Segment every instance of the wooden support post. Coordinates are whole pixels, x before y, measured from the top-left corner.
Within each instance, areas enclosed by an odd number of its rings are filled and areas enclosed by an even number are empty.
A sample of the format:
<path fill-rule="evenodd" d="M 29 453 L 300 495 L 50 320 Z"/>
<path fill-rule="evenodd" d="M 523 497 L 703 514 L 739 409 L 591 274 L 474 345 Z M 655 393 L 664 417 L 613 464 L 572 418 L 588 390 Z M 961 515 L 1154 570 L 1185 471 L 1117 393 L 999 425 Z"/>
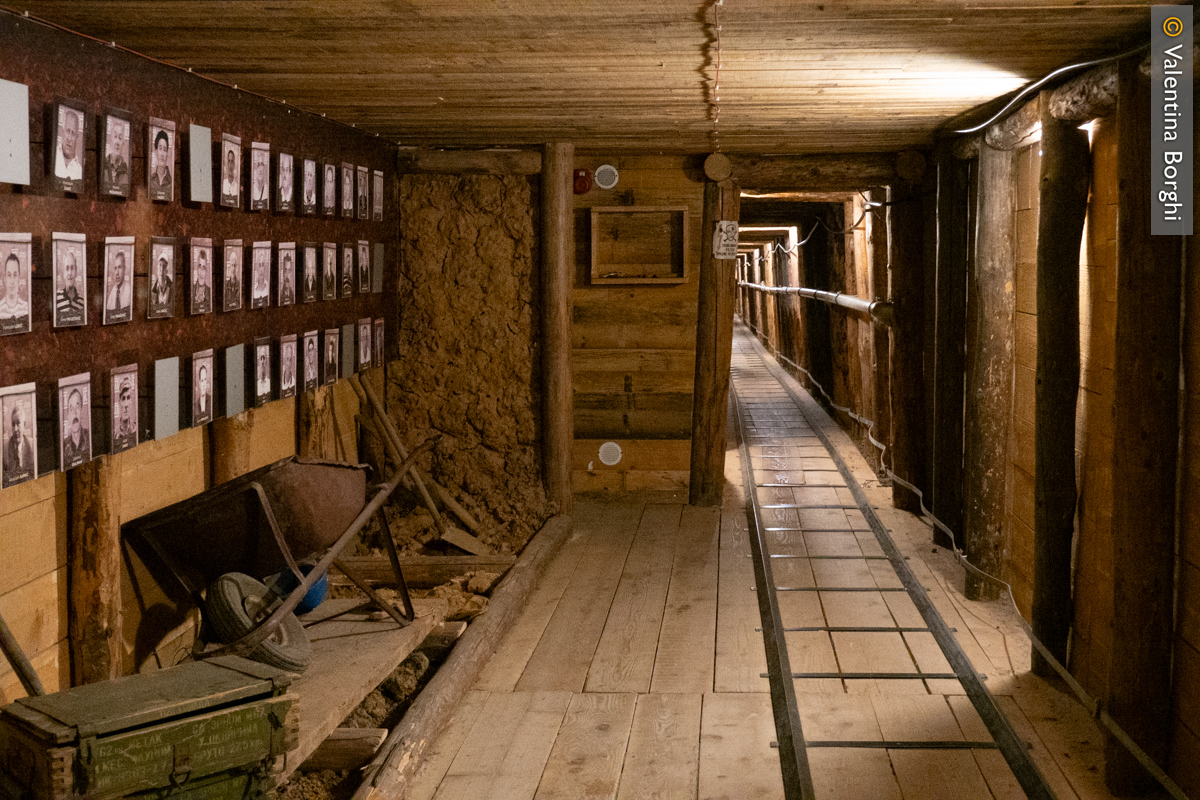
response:
<path fill-rule="evenodd" d="M 1171 681 L 1173 569 L 1174 561 L 1181 268 L 1180 237 L 1150 235 L 1151 200 L 1145 166 L 1150 163 L 1149 121 L 1151 116 L 1149 80 L 1138 71 L 1137 57 L 1120 62 L 1117 123 L 1118 149 L 1117 296 L 1114 384 L 1113 505 L 1112 525 L 1114 598 L 1108 710 L 1112 716 L 1159 764 L 1166 764 L 1171 727 Z M 1106 784 L 1116 794 L 1129 794 L 1150 789 L 1154 782 L 1119 744 L 1110 740 L 1106 748 Z"/>
<path fill-rule="evenodd" d="M 891 393 L 889 369 L 890 329 L 884 326 L 872 324 L 870 328 L 873 383 L 873 408 L 869 411 L 875 424 L 870 434 L 886 448 L 880 456 L 880 467 L 887 467 L 891 462 Z M 886 221 L 886 206 L 872 207 L 865 219 L 866 230 L 869 285 L 869 298 L 887 300 L 889 295 L 888 239 Z M 877 187 L 868 191 L 867 200 L 873 203 L 886 203 L 888 199 L 887 188 Z"/>
<path fill-rule="evenodd" d="M 689 492 L 689 503 L 699 506 L 717 506 L 722 502 L 726 440 L 726 413 L 730 377 L 735 279 L 734 273 L 735 259 L 718 259 L 713 257 L 713 241 L 718 221 L 739 221 L 740 196 L 737 184 L 730 180 L 718 184 L 706 179 L 701 240 L 700 283 L 696 347 Z"/>
<path fill-rule="evenodd" d="M 1077 495 L 1075 465 L 1075 418 L 1080 375 L 1079 327 L 1079 252 L 1087 205 L 1091 158 L 1086 134 L 1075 125 L 1055 119 L 1043 101 L 1037 257 L 1037 343 L 1035 409 L 1035 554 L 1032 620 L 1034 633 L 1060 662 L 1066 663 L 1071 613 L 1071 551 Z M 1035 650 L 1033 657 L 1033 670 L 1044 677 L 1053 674 L 1052 669 Z"/>
<path fill-rule="evenodd" d="M 974 269 L 970 278 L 966 374 L 964 515 L 963 524 L 964 545 L 967 559 L 978 568 L 999 578 L 1003 563 L 1004 527 L 1009 425 L 1012 413 L 1013 349 L 1015 322 L 1012 155 L 979 143 L 978 220 Z M 996 599 L 1000 588 L 967 573 L 965 595 L 972 600 Z"/>
<path fill-rule="evenodd" d="M 119 456 L 101 456 L 68 472 L 68 618 L 72 684 L 81 685 L 120 677 L 123 673 L 122 660 L 121 550 L 119 509 L 121 496 Z"/>
<path fill-rule="evenodd" d="M 890 384 L 892 392 L 893 441 L 892 446 L 892 470 L 901 480 L 919 487 L 924 484 L 924 462 L 923 451 L 925 447 L 923 353 L 924 305 L 923 204 L 917 187 L 900 184 L 893 189 L 887 214 L 889 237 L 889 268 L 891 275 L 891 300 L 895 307 L 896 324 L 892 333 Z M 893 486 L 893 503 L 898 509 L 920 512 L 920 497 L 896 481 Z"/>
<path fill-rule="evenodd" d="M 573 405 L 571 363 L 572 336 L 571 332 L 574 261 L 573 173 L 574 165 L 574 148 L 572 144 L 554 143 L 545 145 L 542 178 L 543 391 L 543 470 L 548 499 L 556 504 L 560 514 L 569 514 L 572 507 L 570 463 L 573 440 Z"/>

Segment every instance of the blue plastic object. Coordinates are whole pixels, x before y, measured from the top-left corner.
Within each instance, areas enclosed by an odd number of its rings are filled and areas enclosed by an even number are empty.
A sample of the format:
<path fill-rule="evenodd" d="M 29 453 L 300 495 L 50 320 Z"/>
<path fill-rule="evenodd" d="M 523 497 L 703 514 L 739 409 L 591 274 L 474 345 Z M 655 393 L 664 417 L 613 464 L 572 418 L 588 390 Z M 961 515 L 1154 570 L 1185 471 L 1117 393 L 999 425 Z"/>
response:
<path fill-rule="evenodd" d="M 326 598 L 328 586 L 327 575 L 323 573 L 303 597 L 295 610 L 296 615 L 305 614 L 317 608 Z M 284 570 L 267 581 L 282 598 L 288 595 L 299 586 L 299 581 L 290 570 Z M 313 565 L 303 564 L 299 566 L 302 573 L 307 576 L 313 570 Z"/>

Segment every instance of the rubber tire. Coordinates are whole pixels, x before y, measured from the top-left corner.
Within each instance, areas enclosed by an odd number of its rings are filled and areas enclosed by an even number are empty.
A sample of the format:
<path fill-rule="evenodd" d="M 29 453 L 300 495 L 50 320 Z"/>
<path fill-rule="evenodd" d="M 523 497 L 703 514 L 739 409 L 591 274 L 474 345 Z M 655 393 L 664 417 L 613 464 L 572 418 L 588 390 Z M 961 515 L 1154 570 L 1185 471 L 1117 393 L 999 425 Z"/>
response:
<path fill-rule="evenodd" d="M 265 612 L 278 598 L 265 584 L 248 575 L 240 573 L 226 573 L 217 578 L 208 588 L 205 605 L 205 615 L 216 637 L 223 643 L 229 643 L 237 640 L 252 630 L 258 621 L 266 616 Z M 294 614 L 288 614 L 273 634 L 259 645 L 248 657 L 252 659 L 289 672 L 302 673 L 312 661 L 311 644 L 304 629 Z"/>

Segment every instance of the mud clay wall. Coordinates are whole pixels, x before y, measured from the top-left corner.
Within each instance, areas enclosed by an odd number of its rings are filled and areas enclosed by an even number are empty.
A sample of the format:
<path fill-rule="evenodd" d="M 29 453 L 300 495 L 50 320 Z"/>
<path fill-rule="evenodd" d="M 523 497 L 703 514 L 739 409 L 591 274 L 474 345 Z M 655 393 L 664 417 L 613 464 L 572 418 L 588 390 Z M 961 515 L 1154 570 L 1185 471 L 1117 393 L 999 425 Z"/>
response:
<path fill-rule="evenodd" d="M 471 508 L 485 512 L 483 541 L 505 551 L 517 551 L 551 513 L 542 485 L 537 341 L 540 321 L 537 270 L 538 247 L 533 214 L 537 199 L 530 179 L 518 176 L 407 175 L 402 178 L 400 207 L 401 253 L 399 280 L 400 311 L 396 343 L 398 360 L 389 373 L 388 404 L 410 449 L 436 433 L 442 436 L 426 463 L 435 479 Z"/>

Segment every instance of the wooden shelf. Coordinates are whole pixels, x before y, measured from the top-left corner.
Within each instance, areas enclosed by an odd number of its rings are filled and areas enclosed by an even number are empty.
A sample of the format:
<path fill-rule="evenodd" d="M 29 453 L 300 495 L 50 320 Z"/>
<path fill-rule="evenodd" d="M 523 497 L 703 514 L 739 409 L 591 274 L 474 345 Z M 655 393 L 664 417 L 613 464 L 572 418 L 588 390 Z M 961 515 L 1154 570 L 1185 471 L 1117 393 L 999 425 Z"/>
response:
<path fill-rule="evenodd" d="M 591 253 L 590 284 L 595 285 L 664 285 L 685 283 L 688 279 L 686 264 L 686 244 L 688 240 L 688 208 L 684 206 L 655 207 L 645 206 L 618 206 L 614 207 L 592 207 L 591 212 Z"/>

